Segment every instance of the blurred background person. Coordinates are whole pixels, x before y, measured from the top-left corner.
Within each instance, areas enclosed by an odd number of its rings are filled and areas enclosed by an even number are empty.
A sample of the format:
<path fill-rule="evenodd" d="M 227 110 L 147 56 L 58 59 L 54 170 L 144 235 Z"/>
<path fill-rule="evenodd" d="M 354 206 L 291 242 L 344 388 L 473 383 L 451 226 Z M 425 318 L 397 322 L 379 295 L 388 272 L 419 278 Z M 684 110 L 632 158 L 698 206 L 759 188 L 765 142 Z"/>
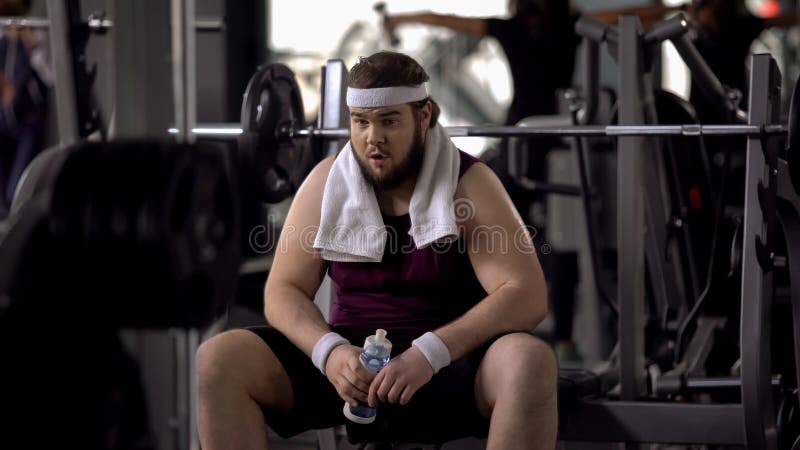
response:
<path fill-rule="evenodd" d="M 557 113 L 557 91 L 571 87 L 575 63 L 575 52 L 580 40 L 574 30 L 575 23 L 579 17 L 567 0 L 511 0 L 508 5 L 510 18 L 498 18 L 466 17 L 425 12 L 387 16 L 384 25 L 387 33 L 393 36 L 397 27 L 403 24 L 418 23 L 442 27 L 457 31 L 496 38 L 507 58 L 513 84 L 513 97 L 507 112 L 505 124 L 514 125 L 523 119 L 532 116 L 553 115 Z M 572 328 L 575 290 L 578 279 L 577 253 L 573 252 L 539 254 L 548 282 L 548 294 L 555 321 L 552 338 L 559 360 L 579 360 L 572 341 Z M 543 221 L 533 219 L 529 213 L 534 204 L 543 209 L 545 193 L 527 191 L 516 184 L 508 174 L 507 149 L 503 141 L 498 156 L 489 163 L 501 179 L 525 222 L 537 228 L 534 237 L 540 249 L 546 238 Z M 558 139 L 533 139 L 528 141 L 529 161 L 526 176 L 535 180 L 546 180 L 546 160 L 548 151 L 559 143 Z"/>
<path fill-rule="evenodd" d="M 772 27 L 792 26 L 798 22 L 796 12 L 780 14 L 773 17 L 763 18 L 755 15 L 746 7 L 745 0 L 694 0 L 688 11 L 695 35 L 693 40 L 699 52 L 712 70 L 724 85 L 738 90 L 743 94 L 742 105 L 746 107 L 748 87 L 748 59 L 753 42 L 765 30 Z M 732 118 L 728 117 L 707 99 L 693 80 L 691 87 L 690 101 L 694 106 L 700 123 L 721 123 L 730 122 Z"/>
<path fill-rule="evenodd" d="M 24 170 L 33 158 L 41 151 L 44 144 L 47 107 L 48 85 L 52 85 L 53 76 L 50 68 L 46 32 L 21 27 L 0 28 L 0 220 L 8 214 L 15 189 Z M 31 8 L 31 0 L 0 0 L 0 16 L 26 16 Z"/>

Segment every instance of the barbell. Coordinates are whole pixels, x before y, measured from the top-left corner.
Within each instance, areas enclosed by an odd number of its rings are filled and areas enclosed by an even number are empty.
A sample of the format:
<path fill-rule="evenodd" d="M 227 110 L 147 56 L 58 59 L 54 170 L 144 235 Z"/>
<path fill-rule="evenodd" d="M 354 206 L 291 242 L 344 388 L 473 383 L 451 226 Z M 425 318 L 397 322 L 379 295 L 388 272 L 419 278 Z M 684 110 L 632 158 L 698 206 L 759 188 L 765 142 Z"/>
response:
<path fill-rule="evenodd" d="M 279 202 L 295 192 L 313 164 L 322 158 L 320 141 L 332 139 L 348 139 L 351 131 L 346 128 L 322 128 L 304 125 L 302 100 L 294 74 L 287 66 L 279 64 L 270 64 L 259 68 L 248 84 L 243 101 L 240 130 L 233 128 L 198 129 L 192 130 L 200 137 L 225 137 L 238 136 L 238 145 L 245 169 L 250 171 L 260 182 L 259 190 L 262 201 Z M 517 137 L 528 138 L 551 137 L 633 137 L 680 136 L 684 137 L 725 136 L 760 137 L 787 136 L 787 156 L 791 178 L 796 191 L 800 194 L 800 155 L 795 154 L 800 150 L 800 134 L 797 130 L 800 105 L 800 91 L 794 89 L 788 124 L 758 124 L 707 125 L 701 124 L 662 125 L 588 125 L 566 126 L 453 126 L 444 128 L 451 137 Z"/>

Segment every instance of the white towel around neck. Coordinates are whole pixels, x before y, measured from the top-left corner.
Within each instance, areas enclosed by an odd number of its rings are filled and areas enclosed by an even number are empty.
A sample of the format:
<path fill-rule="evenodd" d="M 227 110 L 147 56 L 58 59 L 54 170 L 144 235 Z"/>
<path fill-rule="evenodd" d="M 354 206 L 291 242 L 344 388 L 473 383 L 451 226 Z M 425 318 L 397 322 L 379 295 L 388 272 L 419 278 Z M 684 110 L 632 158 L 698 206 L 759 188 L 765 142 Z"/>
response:
<path fill-rule="evenodd" d="M 364 178 L 348 142 L 332 165 L 323 193 L 320 224 L 313 248 L 320 250 L 322 258 L 329 261 L 350 262 L 381 262 L 388 237 L 373 188 Z M 418 250 L 438 241 L 450 241 L 459 238 L 454 209 L 454 199 L 460 165 L 459 151 L 442 126 L 437 125 L 427 131 L 423 161 L 409 206 L 411 226 L 409 234 Z"/>

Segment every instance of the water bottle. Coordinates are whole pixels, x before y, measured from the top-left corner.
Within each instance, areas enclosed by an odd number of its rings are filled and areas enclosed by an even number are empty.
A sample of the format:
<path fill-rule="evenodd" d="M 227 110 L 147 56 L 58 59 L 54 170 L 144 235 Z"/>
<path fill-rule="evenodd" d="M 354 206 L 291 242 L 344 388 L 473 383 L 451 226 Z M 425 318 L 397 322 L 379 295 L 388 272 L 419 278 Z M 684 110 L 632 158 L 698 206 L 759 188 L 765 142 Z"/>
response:
<path fill-rule="evenodd" d="M 371 372 L 376 374 L 389 362 L 392 344 L 386 337 L 386 331 L 382 329 L 377 329 L 375 335 L 367 337 L 364 344 L 363 351 L 360 357 L 361 364 Z M 374 408 L 365 403 L 359 402 L 358 406 L 352 407 L 346 402 L 343 411 L 345 416 L 350 420 L 356 423 L 363 424 L 368 424 L 373 422 L 375 418 L 377 410 L 377 404 Z"/>

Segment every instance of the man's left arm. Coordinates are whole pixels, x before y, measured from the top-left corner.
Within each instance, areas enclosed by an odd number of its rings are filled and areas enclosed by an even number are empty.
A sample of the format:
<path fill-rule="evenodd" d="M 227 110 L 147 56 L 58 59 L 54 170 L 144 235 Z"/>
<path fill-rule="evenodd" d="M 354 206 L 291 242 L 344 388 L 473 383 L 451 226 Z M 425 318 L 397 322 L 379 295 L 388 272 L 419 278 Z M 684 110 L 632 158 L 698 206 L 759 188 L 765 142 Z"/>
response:
<path fill-rule="evenodd" d="M 434 331 L 448 348 L 451 360 L 456 360 L 468 354 L 495 336 L 514 331 L 531 332 L 544 318 L 547 313 L 547 296 L 545 279 L 539 263 L 529 229 L 524 224 L 512 202 L 498 178 L 486 164 L 473 165 L 462 178 L 457 194 L 471 208 L 470 217 L 464 224 L 466 242 L 471 262 L 478 279 L 488 295 L 458 319 Z"/>
<path fill-rule="evenodd" d="M 376 376 L 370 388 L 369 403 L 374 405 L 376 396 L 392 403 L 406 404 L 417 390 L 431 379 L 439 365 L 465 356 L 495 336 L 514 331 L 530 332 L 543 320 L 547 312 L 547 300 L 546 285 L 531 236 L 498 178 L 485 164 L 475 163 L 461 178 L 456 194 L 459 216 L 467 218 L 462 224 L 471 262 L 478 279 L 488 295 L 460 317 L 432 332 L 433 336 L 423 336 L 424 342 L 414 345 L 396 358 Z"/>

